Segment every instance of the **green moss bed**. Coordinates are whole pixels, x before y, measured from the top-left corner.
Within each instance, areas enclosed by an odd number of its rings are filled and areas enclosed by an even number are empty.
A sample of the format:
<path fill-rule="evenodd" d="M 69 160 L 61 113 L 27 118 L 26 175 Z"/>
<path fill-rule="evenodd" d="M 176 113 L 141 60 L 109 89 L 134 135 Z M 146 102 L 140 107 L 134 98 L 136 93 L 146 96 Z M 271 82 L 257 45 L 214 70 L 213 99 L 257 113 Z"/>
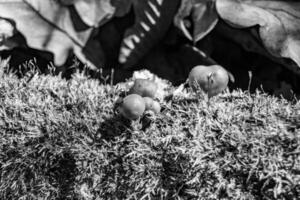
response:
<path fill-rule="evenodd" d="M 253 199 L 300 199 L 300 101 L 291 102 L 259 92 L 252 94 L 241 91 L 223 94 L 211 100 L 209 107 L 202 98 L 191 93 L 188 98 L 179 96 L 162 102 L 163 111 L 158 116 L 144 117 L 139 121 L 129 122 L 114 113 L 114 102 L 122 91 L 120 85 L 112 86 L 103 84 L 78 73 L 70 80 L 63 79 L 58 76 L 38 75 L 19 79 L 11 74 L 1 73 L 0 82 L 0 199 L 76 199 L 80 200 L 105 199 Z"/>

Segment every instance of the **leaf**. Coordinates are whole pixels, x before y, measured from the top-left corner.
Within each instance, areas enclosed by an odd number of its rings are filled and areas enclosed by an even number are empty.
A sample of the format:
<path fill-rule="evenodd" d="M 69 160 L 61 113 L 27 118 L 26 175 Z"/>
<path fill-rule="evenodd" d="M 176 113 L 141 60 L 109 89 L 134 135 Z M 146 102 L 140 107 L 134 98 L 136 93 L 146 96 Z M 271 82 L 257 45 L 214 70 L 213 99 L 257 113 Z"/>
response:
<path fill-rule="evenodd" d="M 115 13 L 114 15 L 118 17 L 122 17 L 123 16 L 129 12 L 131 7 L 134 0 L 111 0 L 111 5 L 117 9 L 115 9 Z"/>
<path fill-rule="evenodd" d="M 102 50 L 100 44 L 88 43 L 93 29 L 108 20 L 112 15 L 114 8 L 109 5 L 109 0 L 80 0 L 74 1 L 59 0 L 61 1 L 49 0 L 44 1 L 36 0 L 0 0 L 0 16 L 15 23 L 17 29 L 26 39 L 27 46 L 35 49 L 48 51 L 54 53 L 54 61 L 55 65 L 60 66 L 64 64 L 70 52 L 74 52 L 81 61 L 88 64 L 92 69 L 103 64 L 103 61 L 99 59 L 87 59 L 101 57 Z M 70 6 L 64 6 L 74 3 L 75 7 L 81 6 L 79 10 L 79 18 L 74 18 L 70 9 Z M 94 27 L 85 27 L 79 30 L 76 29 L 83 21 Z M 92 45 L 93 51 L 89 50 L 92 48 L 86 45 Z M 11 38 L 7 41 L 12 42 L 14 38 Z M 85 9 L 86 13 L 82 13 Z"/>
<path fill-rule="evenodd" d="M 75 48 L 82 48 L 84 45 L 89 35 L 90 29 L 84 34 L 78 35 L 74 29 L 67 8 L 61 6 L 53 1 L 24 1 L 20 0 L 10 1 L 0 0 L 0 13 L 1 17 L 9 18 L 15 22 L 17 28 L 26 38 L 28 46 L 36 49 L 49 51 L 54 53 L 55 57 L 55 65 L 62 65 L 66 61 L 69 51 Z"/>
<path fill-rule="evenodd" d="M 109 20 L 114 14 L 115 12 L 115 8 L 111 5 L 110 0 L 78 0 L 74 2 L 74 5 L 78 13 L 83 21 L 89 26 L 94 27 L 92 26 L 97 27 L 103 24 Z"/>
<path fill-rule="evenodd" d="M 253 52 L 264 56 L 268 58 L 274 62 L 278 63 L 298 74 L 300 74 L 300 68 L 297 67 L 296 63 L 292 62 L 292 63 L 288 61 L 290 60 L 284 59 L 281 58 L 283 57 L 277 57 L 273 56 L 266 50 L 261 41 L 259 37 L 256 36 L 256 31 L 255 27 L 251 28 L 243 29 L 232 28 L 234 27 L 230 26 L 223 21 L 220 21 L 216 27 L 216 32 L 221 35 L 225 38 L 234 42 L 237 44 L 241 45 L 245 50 L 249 52 Z"/>
<path fill-rule="evenodd" d="M 125 66 L 125 68 L 131 66 L 135 64 L 155 45 L 161 40 L 166 33 L 172 23 L 176 11 L 179 4 L 179 0 L 151 0 L 145 1 L 137 0 L 133 0 L 134 11 L 135 15 L 135 22 L 133 26 L 126 30 L 125 35 L 122 42 L 119 55 L 119 62 Z"/>
<path fill-rule="evenodd" d="M 216 5 L 217 11 L 222 19 L 235 27 L 244 28 L 258 26 L 259 36 L 264 46 L 273 56 L 278 57 L 290 58 L 300 67 L 300 2 L 292 2 L 269 0 L 270 1 L 250 0 L 245 1 L 229 0 L 217 0 Z M 294 71 L 299 71 L 299 69 L 295 69 Z"/>
<path fill-rule="evenodd" d="M 95 33 L 93 33 L 91 37 L 88 40 L 85 46 L 81 49 L 80 48 L 80 52 L 75 52 L 75 53 L 80 60 L 85 59 L 86 59 L 91 62 L 89 65 L 96 64 L 97 64 L 98 67 L 96 68 L 100 68 L 104 66 L 106 61 L 105 53 L 104 52 L 100 42 L 99 43 L 99 38 L 96 37 Z M 84 56 L 85 57 L 81 59 L 80 56 Z M 97 30 L 93 31 L 96 32 L 96 31 Z M 78 50 L 77 48 L 76 50 Z"/>
<path fill-rule="evenodd" d="M 0 50 L 10 49 L 14 47 L 15 45 L 15 43 L 13 43 L 9 42 L 8 38 L 10 38 L 14 35 L 16 31 L 15 24 L 12 22 L 6 19 L 0 18 Z"/>
<path fill-rule="evenodd" d="M 177 27 L 182 31 L 187 38 L 195 43 L 202 39 L 204 37 L 214 28 L 218 21 L 218 17 L 217 13 L 215 9 L 215 5 L 214 1 L 210 0 L 182 0 L 181 5 L 175 17 L 174 22 Z M 189 18 L 191 18 L 193 24 L 189 24 L 187 25 L 191 27 L 187 27 L 185 20 Z M 188 29 L 193 26 L 192 34 L 192 36 Z"/>

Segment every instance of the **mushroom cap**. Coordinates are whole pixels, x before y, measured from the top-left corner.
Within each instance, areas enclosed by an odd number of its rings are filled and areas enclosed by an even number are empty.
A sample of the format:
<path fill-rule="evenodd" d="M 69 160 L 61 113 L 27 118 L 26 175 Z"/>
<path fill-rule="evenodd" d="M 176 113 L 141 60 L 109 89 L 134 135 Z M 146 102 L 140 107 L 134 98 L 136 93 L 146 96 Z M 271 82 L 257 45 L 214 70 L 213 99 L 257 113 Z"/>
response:
<path fill-rule="evenodd" d="M 139 117 L 143 115 L 144 112 L 146 107 L 144 99 L 139 95 L 135 94 L 131 94 L 123 98 L 123 101 L 120 107 L 120 113 L 126 118 L 132 120 L 138 119 Z"/>
<path fill-rule="evenodd" d="M 149 97 L 143 97 L 143 98 L 145 102 L 146 108 L 145 110 L 150 110 L 154 112 L 155 113 L 159 113 L 161 109 L 161 106 L 160 106 L 159 102 L 156 101 Z"/>
<path fill-rule="evenodd" d="M 129 93 L 130 94 L 137 94 L 143 97 L 149 97 L 154 98 L 157 90 L 158 88 L 157 84 L 154 81 L 146 79 L 137 79 L 134 81 L 134 85 L 130 88 Z"/>
<path fill-rule="evenodd" d="M 189 84 L 195 92 L 200 87 L 204 92 L 208 94 L 209 97 L 217 95 L 225 89 L 226 89 L 229 81 L 230 76 L 227 71 L 222 66 L 218 65 L 206 66 L 200 65 L 195 67 L 190 71 L 189 76 Z"/>

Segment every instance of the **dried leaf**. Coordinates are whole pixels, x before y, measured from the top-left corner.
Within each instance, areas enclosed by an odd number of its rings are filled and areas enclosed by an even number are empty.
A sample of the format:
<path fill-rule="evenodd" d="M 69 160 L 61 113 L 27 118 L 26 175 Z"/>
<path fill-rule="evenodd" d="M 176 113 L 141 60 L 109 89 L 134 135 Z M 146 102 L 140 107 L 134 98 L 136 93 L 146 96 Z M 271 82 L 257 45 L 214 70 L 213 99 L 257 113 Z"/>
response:
<path fill-rule="evenodd" d="M 15 28 L 13 24 L 7 20 L 3 19 L 0 18 L 0 42 L 1 42 L 7 38 L 11 37 L 15 34 L 14 33 Z"/>
<path fill-rule="evenodd" d="M 0 13 L 1 17 L 9 18 L 14 21 L 19 32 L 21 32 L 26 38 L 28 46 L 36 49 L 49 51 L 54 53 L 55 57 L 55 65 L 62 65 L 66 61 L 69 51 L 75 48 L 82 48 L 84 45 L 89 35 L 91 30 L 88 30 L 84 33 L 77 34 L 73 27 L 68 10 L 64 7 L 62 7 L 57 3 L 53 1 L 35 1 L 31 0 L 21 1 L 23 0 L 10 1 L 0 0 Z"/>
<path fill-rule="evenodd" d="M 216 0 L 216 7 L 220 17 L 231 25 L 242 28 L 257 26 L 259 27 L 259 36 L 266 49 L 274 56 L 288 58 L 292 59 L 300 67 L 300 2 L 292 2 L 269 0 L 271 1 L 249 0 L 245 1 L 229 0 Z"/>
<path fill-rule="evenodd" d="M 111 4 L 114 8 L 115 6 L 115 13 L 114 15 L 118 17 L 122 17 L 123 16 L 129 12 L 131 7 L 132 7 L 132 4 L 134 0 L 111 0 Z"/>
<path fill-rule="evenodd" d="M 292 63 L 288 60 L 281 57 L 277 57 L 273 56 L 266 50 L 261 41 L 256 35 L 256 30 L 253 26 L 253 28 L 241 29 L 234 28 L 230 26 L 223 21 L 218 23 L 215 30 L 225 38 L 234 42 L 242 46 L 245 50 L 249 52 L 253 52 L 264 56 L 268 58 L 274 62 L 278 63 L 298 74 L 300 74 L 300 69 L 295 62 Z"/>
<path fill-rule="evenodd" d="M 60 66 L 64 64 L 70 52 L 74 52 L 81 61 L 88 64 L 92 69 L 103 64 L 101 53 L 103 53 L 100 44 L 95 44 L 96 41 L 87 43 L 90 39 L 91 34 L 95 27 L 105 22 L 111 17 L 114 12 L 115 8 L 111 6 L 109 0 L 103 0 L 99 1 L 93 0 L 87 0 L 67 1 L 63 0 L 59 1 L 49 0 L 45 1 L 33 0 L 16 0 L 12 1 L 0 0 L 0 17 L 6 19 L 15 23 L 17 31 L 21 33 L 26 39 L 27 46 L 36 49 L 52 52 L 54 55 L 54 61 L 55 65 Z M 69 6 L 64 6 L 74 3 L 75 8 L 77 8 L 79 17 L 75 19 L 73 16 Z M 10 44 L 14 44 L 14 38 L 10 37 L 6 41 L 5 45 Z M 94 27 L 82 26 L 82 21 Z M 84 27 L 80 29 L 75 28 L 79 26 Z M 0 44 L 3 49 L 4 44 Z M 93 47 L 93 51 L 89 50 Z"/>
<path fill-rule="evenodd" d="M 174 19 L 174 22 L 177 27 L 182 30 L 182 31 L 187 38 L 191 40 L 195 43 L 200 40 L 204 37 L 214 28 L 218 21 L 218 17 L 217 13 L 215 9 L 215 2 L 211 0 L 182 0 L 181 5 Z M 193 23 L 188 25 L 191 27 L 189 27 L 184 23 L 186 18 L 190 17 Z M 189 30 L 192 26 L 192 36 Z"/>
<path fill-rule="evenodd" d="M 16 45 L 13 43 L 9 42 L 8 38 L 12 37 L 15 33 L 16 31 L 14 23 L 13 23 L 10 21 L 9 20 L 0 18 L 0 50 L 10 49 L 14 47 Z"/>
<path fill-rule="evenodd" d="M 111 5 L 110 0 L 78 0 L 74 2 L 74 5 L 78 13 L 83 21 L 89 26 L 93 27 L 97 27 L 103 24 L 109 20 L 114 14 L 115 12 L 115 8 Z"/>
<path fill-rule="evenodd" d="M 160 41 L 165 34 L 172 23 L 173 18 L 176 12 L 179 0 L 149 0 L 147 1 L 135 0 L 133 1 L 135 16 L 135 21 L 134 25 L 125 31 L 125 36 L 121 45 L 119 57 L 119 62 L 126 67 L 130 67 L 135 64 L 156 44 Z"/>

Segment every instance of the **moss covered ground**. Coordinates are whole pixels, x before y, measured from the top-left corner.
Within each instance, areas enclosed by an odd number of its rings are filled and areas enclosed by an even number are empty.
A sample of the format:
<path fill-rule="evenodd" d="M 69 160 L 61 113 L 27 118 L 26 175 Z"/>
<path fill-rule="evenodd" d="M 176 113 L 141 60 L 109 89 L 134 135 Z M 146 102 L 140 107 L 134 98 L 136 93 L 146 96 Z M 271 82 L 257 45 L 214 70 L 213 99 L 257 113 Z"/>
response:
<path fill-rule="evenodd" d="M 191 93 L 188 97 L 179 96 L 161 102 L 163 109 L 160 114 L 132 122 L 125 120 L 114 112 L 114 102 L 122 92 L 122 83 L 114 86 L 100 83 L 77 72 L 69 81 L 58 76 L 36 75 L 19 79 L 12 74 L 0 72 L 0 199 L 76 199 L 80 200 L 107 199 L 300 199 L 300 101 L 289 101 L 259 92 L 252 94 L 238 90 L 223 94 L 212 99 L 209 107 L 204 99 Z"/>

